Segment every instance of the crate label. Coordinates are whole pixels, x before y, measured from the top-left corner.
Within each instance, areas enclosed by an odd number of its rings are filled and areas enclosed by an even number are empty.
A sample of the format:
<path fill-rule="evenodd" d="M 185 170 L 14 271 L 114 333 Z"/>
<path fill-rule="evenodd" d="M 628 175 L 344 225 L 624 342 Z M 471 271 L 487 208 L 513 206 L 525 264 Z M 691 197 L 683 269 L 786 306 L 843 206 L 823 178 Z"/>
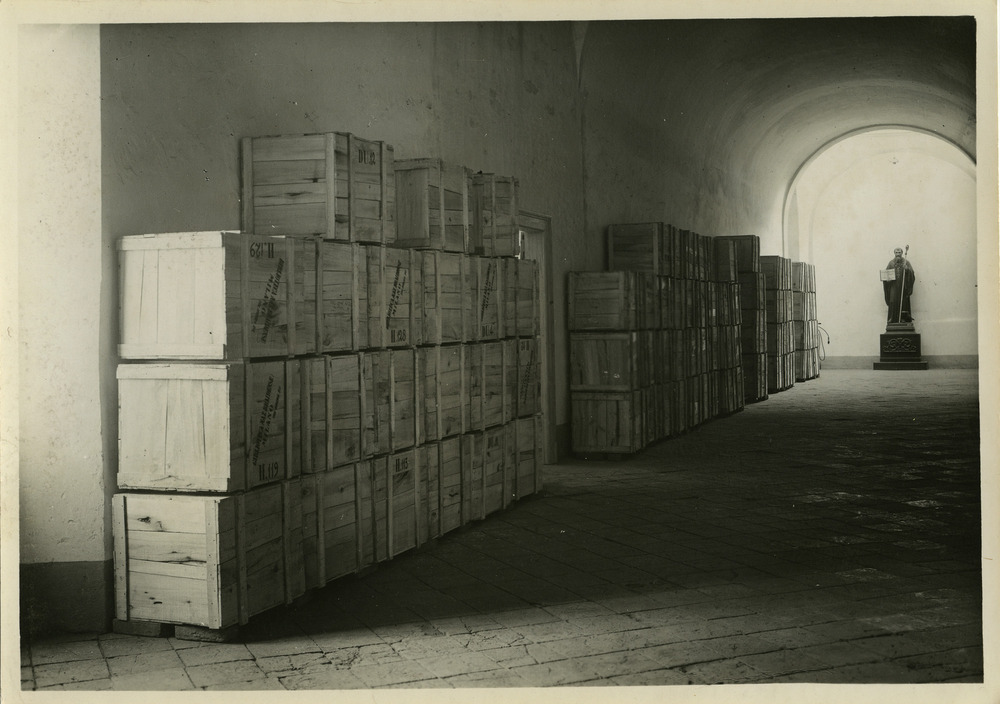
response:
<path fill-rule="evenodd" d="M 257 431 L 254 437 L 251 464 L 255 466 L 260 480 L 265 481 L 277 478 L 280 468 L 277 462 L 258 464 L 258 459 L 268 439 L 271 425 L 277 415 L 281 398 L 281 386 L 275 387 L 275 376 L 270 373 L 265 390 L 259 417 Z"/>
<path fill-rule="evenodd" d="M 274 271 L 269 277 L 262 297 L 258 302 L 251 324 L 251 333 L 256 334 L 259 326 L 260 330 L 258 341 L 262 343 L 267 342 L 273 325 L 278 316 L 280 306 L 277 298 L 285 264 L 284 258 L 279 258 Z M 262 243 L 253 243 L 257 245 Z"/>
<path fill-rule="evenodd" d="M 396 310 L 406 285 L 406 270 L 403 268 L 402 261 L 398 261 L 397 263 L 386 312 L 386 327 L 390 325 L 391 318 L 395 316 Z"/>

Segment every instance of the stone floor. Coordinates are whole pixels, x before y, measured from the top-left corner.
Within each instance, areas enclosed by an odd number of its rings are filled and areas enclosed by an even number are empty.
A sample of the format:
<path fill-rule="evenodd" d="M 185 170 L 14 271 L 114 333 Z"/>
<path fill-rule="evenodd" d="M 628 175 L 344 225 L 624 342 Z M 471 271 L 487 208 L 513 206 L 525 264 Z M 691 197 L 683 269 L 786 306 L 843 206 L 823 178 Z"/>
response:
<path fill-rule="evenodd" d="M 977 371 L 887 372 L 832 370 L 740 412 L 648 449 L 629 462 L 575 461 L 546 468 L 545 492 L 393 561 L 365 577 L 341 580 L 300 603 L 252 619 L 237 643 L 217 644 L 105 634 L 68 635 L 22 646 L 21 680 L 24 689 L 263 690 L 661 685 L 765 683 L 981 683 L 984 676 L 981 581 Z"/>

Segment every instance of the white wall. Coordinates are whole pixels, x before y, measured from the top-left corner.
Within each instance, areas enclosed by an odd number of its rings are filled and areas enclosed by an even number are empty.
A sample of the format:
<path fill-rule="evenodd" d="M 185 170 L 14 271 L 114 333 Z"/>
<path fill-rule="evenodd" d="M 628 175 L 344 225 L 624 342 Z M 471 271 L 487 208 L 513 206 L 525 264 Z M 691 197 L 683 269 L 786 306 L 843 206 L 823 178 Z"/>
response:
<path fill-rule="evenodd" d="M 836 143 L 805 169 L 795 187 L 797 213 L 785 227 L 798 240 L 790 245 L 791 257 L 816 264 L 818 318 L 832 340 L 826 349 L 827 356 L 878 356 L 879 334 L 884 331 L 887 312 L 877 272 L 893 257 L 893 248 L 910 246 L 909 257 L 917 275 L 911 306 L 924 356 L 977 355 L 976 192 L 974 165 L 960 150 L 936 137 L 912 131 L 895 130 L 867 132 Z"/>
<path fill-rule="evenodd" d="M 109 312 L 102 309 L 101 135 L 100 128 L 100 29 L 96 26 L 23 26 L 20 33 L 19 58 L 19 275 L 20 521 L 21 563 L 99 561 L 107 559 L 110 540 L 105 531 L 106 481 L 99 360 L 101 329 Z"/>

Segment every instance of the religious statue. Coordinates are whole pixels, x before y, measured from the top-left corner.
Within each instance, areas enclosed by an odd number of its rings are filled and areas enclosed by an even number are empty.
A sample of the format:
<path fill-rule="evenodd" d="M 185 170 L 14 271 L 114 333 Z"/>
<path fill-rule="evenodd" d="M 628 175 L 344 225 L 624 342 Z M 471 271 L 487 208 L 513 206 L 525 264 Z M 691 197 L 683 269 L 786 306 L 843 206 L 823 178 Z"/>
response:
<path fill-rule="evenodd" d="M 912 324 L 913 320 L 910 307 L 910 297 L 912 293 L 915 276 L 914 271 L 902 248 L 895 248 L 894 257 L 882 272 L 882 279 L 885 301 L 888 308 L 887 324 Z M 905 251 L 908 252 L 908 244 Z"/>

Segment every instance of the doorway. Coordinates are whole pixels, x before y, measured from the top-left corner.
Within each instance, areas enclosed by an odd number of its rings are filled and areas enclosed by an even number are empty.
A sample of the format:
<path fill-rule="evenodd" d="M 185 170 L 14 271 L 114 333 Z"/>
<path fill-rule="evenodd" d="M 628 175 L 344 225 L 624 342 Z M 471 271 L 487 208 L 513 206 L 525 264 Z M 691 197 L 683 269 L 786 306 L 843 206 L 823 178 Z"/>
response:
<path fill-rule="evenodd" d="M 553 324 L 554 317 L 551 260 L 551 217 L 523 210 L 518 215 L 519 234 L 521 239 L 521 258 L 538 262 L 540 314 L 539 329 L 541 354 L 541 404 L 543 416 L 543 444 L 545 465 L 557 462 L 555 420 L 554 337 Z"/>

